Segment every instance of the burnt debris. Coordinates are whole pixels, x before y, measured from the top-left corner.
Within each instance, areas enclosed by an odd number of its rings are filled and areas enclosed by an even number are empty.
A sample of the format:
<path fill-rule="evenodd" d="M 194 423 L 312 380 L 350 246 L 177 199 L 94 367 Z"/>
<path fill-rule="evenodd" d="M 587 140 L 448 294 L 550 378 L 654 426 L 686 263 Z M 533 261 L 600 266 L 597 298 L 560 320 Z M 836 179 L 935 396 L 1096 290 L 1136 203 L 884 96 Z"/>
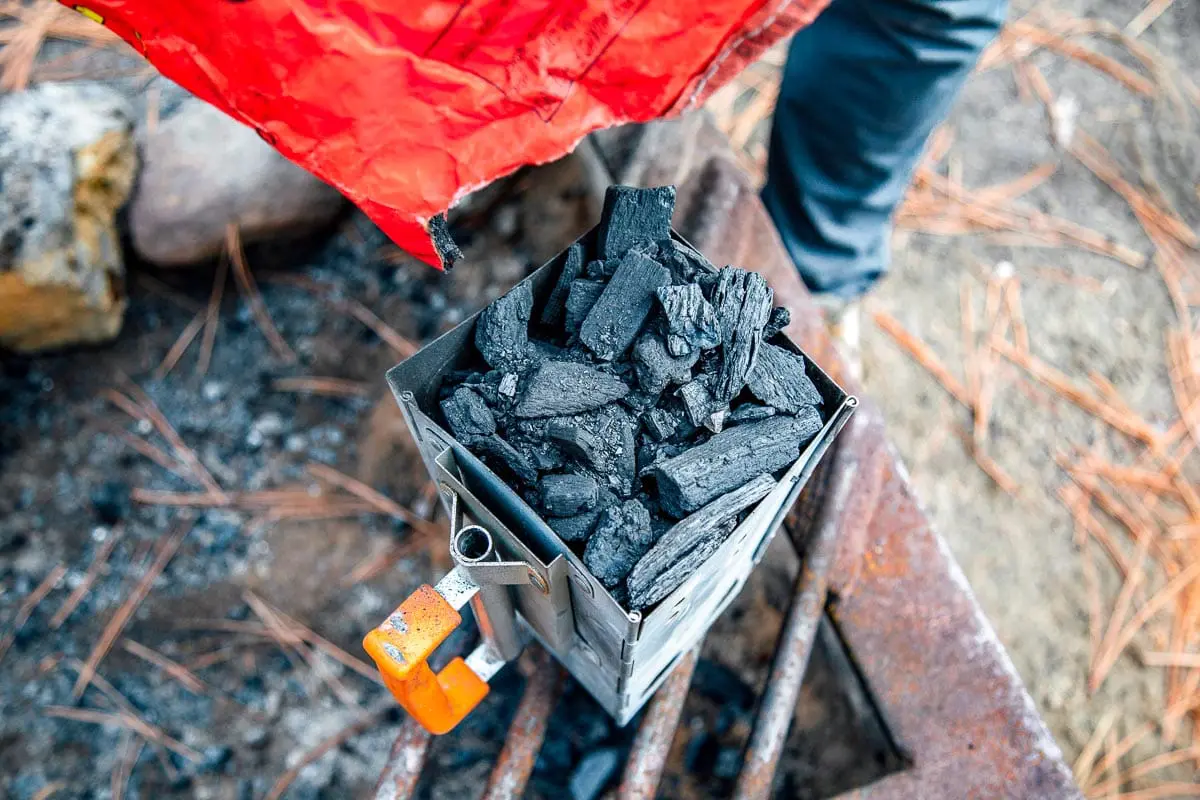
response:
<path fill-rule="evenodd" d="M 490 304 L 478 317 L 474 338 L 480 359 L 467 370 L 447 373 L 438 399 L 446 427 L 544 517 L 548 525 L 582 560 L 584 566 L 630 610 L 644 610 L 663 600 L 710 558 L 823 427 L 822 397 L 809 376 L 806 359 L 783 346 L 787 340 L 770 341 L 791 321 L 786 309 L 772 308 L 773 294 L 761 276 L 736 267 L 714 268 L 703 256 L 674 238 L 670 226 L 675 190 L 612 187 L 596 235 L 573 244 L 553 263 L 558 272 L 536 301 L 527 282 Z"/>

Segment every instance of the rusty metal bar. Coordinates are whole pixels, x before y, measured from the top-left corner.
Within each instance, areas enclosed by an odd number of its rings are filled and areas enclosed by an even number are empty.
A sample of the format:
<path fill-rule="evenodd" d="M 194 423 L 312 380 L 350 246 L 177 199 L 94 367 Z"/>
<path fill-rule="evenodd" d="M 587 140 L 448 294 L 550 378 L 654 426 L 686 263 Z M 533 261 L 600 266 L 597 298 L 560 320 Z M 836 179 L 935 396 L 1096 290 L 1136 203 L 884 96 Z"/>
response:
<path fill-rule="evenodd" d="M 684 656 L 655 695 L 649 706 L 633 743 L 618 792 L 618 800 L 652 800 L 656 794 L 682 714 L 685 701 L 699 656 L 701 645 L 697 646 Z"/>
<path fill-rule="evenodd" d="M 844 440 L 837 445 L 830 464 L 821 477 L 831 482 L 822 503 L 817 513 L 817 523 L 809 537 L 798 576 L 794 595 L 780 635 L 769 676 L 757 713 L 734 794 L 736 800 L 761 800 L 768 797 L 794 712 L 801 685 L 826 601 L 829 573 L 835 557 L 839 538 L 846 523 L 851 494 L 863 484 L 858 475 L 868 466 L 859 461 L 855 448 L 861 437 L 862 428 L 852 422 Z"/>
<path fill-rule="evenodd" d="M 374 800 L 408 800 L 413 796 L 427 757 L 432 735 L 410 717 L 406 717 L 401 729 L 391 749 L 383 772 L 375 789 Z"/>
<path fill-rule="evenodd" d="M 509 800 L 522 796 L 545 736 L 551 713 L 561 693 L 563 674 L 561 667 L 545 649 L 539 646 L 531 646 L 534 669 L 527 682 L 505 742 L 483 796 L 483 800 Z"/>

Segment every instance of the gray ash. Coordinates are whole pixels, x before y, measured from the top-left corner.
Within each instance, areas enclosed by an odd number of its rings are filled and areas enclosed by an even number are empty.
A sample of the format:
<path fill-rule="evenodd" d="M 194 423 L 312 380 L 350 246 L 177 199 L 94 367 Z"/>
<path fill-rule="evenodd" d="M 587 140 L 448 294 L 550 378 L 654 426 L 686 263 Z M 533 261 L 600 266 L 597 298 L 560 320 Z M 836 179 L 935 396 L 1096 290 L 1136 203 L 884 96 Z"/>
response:
<path fill-rule="evenodd" d="M 786 310 L 772 307 L 773 293 L 759 274 L 729 266 L 718 271 L 697 252 L 669 236 L 675 189 L 611 187 L 593 251 L 578 242 L 559 256 L 557 281 L 540 307 L 524 282 L 481 312 L 474 336 L 480 370 L 452 373 L 441 388 L 441 410 L 448 429 L 546 517 L 551 528 L 583 557 L 585 565 L 633 610 L 656 604 L 691 575 L 769 491 L 823 426 L 822 398 L 808 375 L 806 358 L 768 341 L 790 320 Z"/>

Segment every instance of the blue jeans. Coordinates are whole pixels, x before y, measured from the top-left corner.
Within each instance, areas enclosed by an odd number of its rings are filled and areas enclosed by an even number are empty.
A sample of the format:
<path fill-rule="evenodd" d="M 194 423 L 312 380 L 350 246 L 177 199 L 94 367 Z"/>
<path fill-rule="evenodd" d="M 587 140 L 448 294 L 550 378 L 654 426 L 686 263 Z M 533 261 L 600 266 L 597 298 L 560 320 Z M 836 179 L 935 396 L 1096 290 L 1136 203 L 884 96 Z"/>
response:
<path fill-rule="evenodd" d="M 834 0 L 826 11 L 792 40 L 773 125 L 763 199 L 802 278 L 812 291 L 852 298 L 867 292 L 887 269 L 892 214 L 901 201 L 929 134 L 944 118 L 984 47 L 992 40 L 1005 19 L 1007 0 Z"/>

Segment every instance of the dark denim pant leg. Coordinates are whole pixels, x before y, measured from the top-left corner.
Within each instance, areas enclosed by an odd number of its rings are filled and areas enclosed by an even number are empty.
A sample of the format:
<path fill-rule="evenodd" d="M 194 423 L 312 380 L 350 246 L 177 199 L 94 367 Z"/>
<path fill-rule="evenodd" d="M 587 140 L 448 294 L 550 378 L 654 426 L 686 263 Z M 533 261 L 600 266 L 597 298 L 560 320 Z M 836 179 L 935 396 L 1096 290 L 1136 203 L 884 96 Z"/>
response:
<path fill-rule="evenodd" d="M 773 124 L 764 201 L 801 276 L 812 291 L 854 298 L 870 289 L 887 269 L 891 218 L 902 198 L 929 134 L 943 119 L 984 47 L 993 39 L 1005 17 L 1008 0 L 834 0 L 827 10 L 793 38 Z"/>

